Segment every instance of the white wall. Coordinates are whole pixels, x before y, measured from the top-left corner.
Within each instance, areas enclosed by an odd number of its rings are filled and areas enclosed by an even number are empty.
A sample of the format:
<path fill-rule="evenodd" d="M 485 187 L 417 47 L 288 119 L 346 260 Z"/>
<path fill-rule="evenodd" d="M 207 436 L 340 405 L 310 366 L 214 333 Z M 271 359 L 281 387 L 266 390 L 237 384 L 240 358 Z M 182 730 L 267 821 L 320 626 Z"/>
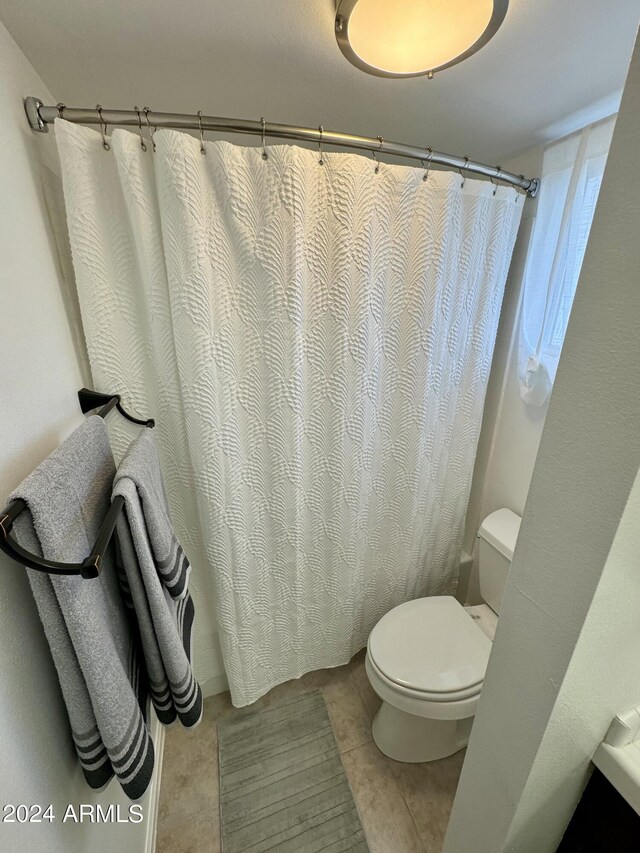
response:
<path fill-rule="evenodd" d="M 56 102 L 0 23 L 0 297 L 3 303 L 0 312 L 0 507 L 8 493 L 81 421 L 76 392 L 86 381 L 73 301 L 62 276 L 53 230 L 50 225 L 41 178 L 42 165 L 51 184 L 53 142 L 29 131 L 22 104 L 23 95 L 39 91 Z M 74 751 L 56 674 L 23 568 L 0 555 L 0 803 L 52 804 L 59 819 L 67 804 L 119 802 L 127 809 L 128 802 L 115 782 L 97 797 L 85 784 Z M 80 853 L 84 851 L 132 853 L 143 849 L 146 825 L 77 825 L 60 823 L 18 826 L 0 823 L 0 849 L 5 853 Z"/>
<path fill-rule="evenodd" d="M 523 515 L 549 402 L 537 408 L 525 405 L 520 396 L 518 373 L 518 352 L 523 283 L 527 251 L 537 211 L 537 199 L 526 199 L 521 225 L 506 286 L 502 315 L 497 337 L 467 515 L 463 548 L 474 557 L 469 579 L 461 577 L 459 597 L 474 604 L 482 601 L 479 589 L 476 533 L 483 519 L 496 509 L 507 507 L 519 515 Z M 516 173 L 540 175 L 545 145 L 538 145 L 506 164 L 505 168 Z M 608 115 L 609 103 L 598 103 L 580 115 L 585 125 L 601 120 Z M 576 130 L 572 124 L 564 124 L 564 133 Z"/>
<path fill-rule="evenodd" d="M 630 70 L 542 438 L 491 657 L 444 848 L 445 853 L 553 853 L 585 783 L 589 759 L 604 736 L 612 714 L 640 699 L 640 596 L 638 574 L 637 492 L 630 497 L 640 464 L 640 397 L 638 390 L 640 291 L 638 276 L 640 262 L 640 174 L 636 168 L 640 130 L 640 50 L 638 46 Z"/>
<path fill-rule="evenodd" d="M 467 514 L 463 547 L 466 552 L 473 555 L 474 562 L 469 579 L 461 577 L 460 597 L 479 604 L 481 598 L 478 585 L 476 533 L 483 519 L 497 508 L 506 507 L 519 514 L 523 513 L 548 404 L 536 409 L 526 406 L 520 398 L 517 372 L 518 340 L 523 278 L 528 247 L 536 212 L 537 200 L 528 198 L 525 202 L 521 224 L 505 289 L 505 295 L 488 388 Z M 544 146 L 537 146 L 504 166 L 511 171 L 540 176 Z"/>
<path fill-rule="evenodd" d="M 640 651 L 640 575 L 637 569 L 640 550 L 640 475 L 637 475 L 576 647 L 508 835 L 507 849 L 524 853 L 537 853 L 546 848 L 554 850 L 573 811 L 577 794 L 584 786 L 590 771 L 590 762 L 596 747 L 603 739 L 615 715 L 640 703 L 640 678 L 638 663 Z"/>

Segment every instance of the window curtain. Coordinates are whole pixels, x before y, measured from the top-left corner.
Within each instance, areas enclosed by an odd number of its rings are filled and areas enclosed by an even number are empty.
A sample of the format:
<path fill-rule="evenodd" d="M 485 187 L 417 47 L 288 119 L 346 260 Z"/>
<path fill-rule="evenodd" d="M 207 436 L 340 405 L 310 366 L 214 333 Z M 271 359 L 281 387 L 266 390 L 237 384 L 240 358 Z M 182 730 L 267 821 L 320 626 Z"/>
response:
<path fill-rule="evenodd" d="M 466 508 L 504 284 L 521 213 L 523 197 L 489 184 L 434 170 L 424 182 L 422 169 L 382 164 L 377 175 L 371 158 L 331 152 L 319 166 L 317 153 L 295 146 L 270 146 L 266 162 L 259 149 L 206 141 L 203 156 L 198 139 L 166 129 L 155 133 L 156 153 L 142 151 L 137 135 L 117 129 L 106 152 L 96 131 L 55 121 L 75 270 L 95 388 L 120 392 L 127 409 L 156 417 L 169 501 L 177 534 L 193 552 L 195 595 L 201 632 L 210 617 L 203 601 L 211 588 L 233 704 L 248 704 L 279 683 L 312 670 L 344 664 L 363 645 L 376 621 L 393 606 L 420 595 L 455 592 Z M 199 673 L 208 652 L 205 640 L 195 651 Z M 127 433 L 113 436 L 124 447 Z M 112 430 L 127 428 L 114 420 Z"/>
<path fill-rule="evenodd" d="M 544 154 L 540 195 L 526 267 L 522 307 L 519 364 L 520 393 L 524 402 L 534 407 L 542 406 L 549 396 L 554 380 L 597 200 L 616 117 L 611 118 L 586 128 L 547 147 Z"/>

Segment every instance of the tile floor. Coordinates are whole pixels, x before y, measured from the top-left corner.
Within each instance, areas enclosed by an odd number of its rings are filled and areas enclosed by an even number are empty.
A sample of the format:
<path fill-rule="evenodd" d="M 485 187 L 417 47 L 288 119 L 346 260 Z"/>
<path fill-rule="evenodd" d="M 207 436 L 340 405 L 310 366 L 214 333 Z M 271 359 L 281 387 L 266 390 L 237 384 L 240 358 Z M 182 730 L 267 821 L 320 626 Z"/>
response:
<path fill-rule="evenodd" d="M 440 853 L 464 755 L 464 751 L 441 761 L 424 764 L 402 764 L 386 758 L 376 747 L 371 738 L 371 722 L 380 701 L 369 684 L 364 667 L 364 649 L 346 666 L 311 673 L 296 681 L 288 682 L 275 688 L 252 707 L 265 706 L 314 687 L 322 690 L 332 722 L 336 739 L 361 817 L 371 853 Z M 206 699 L 203 720 L 197 729 L 189 732 L 177 726 L 167 731 L 160 796 L 156 853 L 221 853 L 218 809 L 217 720 L 226 715 L 243 713 L 231 705 L 228 692 Z"/>

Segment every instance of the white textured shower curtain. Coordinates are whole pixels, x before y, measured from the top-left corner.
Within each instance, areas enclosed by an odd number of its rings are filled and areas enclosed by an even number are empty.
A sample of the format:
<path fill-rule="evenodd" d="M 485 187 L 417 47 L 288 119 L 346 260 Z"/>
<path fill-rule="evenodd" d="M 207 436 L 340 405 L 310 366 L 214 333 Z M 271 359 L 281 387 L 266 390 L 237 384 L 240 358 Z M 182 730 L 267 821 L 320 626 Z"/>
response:
<path fill-rule="evenodd" d="M 455 590 L 463 525 L 503 289 L 523 203 L 513 190 L 489 184 L 434 170 L 425 183 L 421 169 L 382 164 L 376 176 L 372 160 L 360 155 L 325 154 L 322 167 L 316 153 L 294 146 L 271 146 L 265 162 L 257 149 L 213 141 L 202 156 L 197 139 L 174 131 L 156 133 L 157 153 L 143 152 L 136 134 L 115 130 L 108 153 L 96 132 L 56 120 L 73 256 L 95 388 L 120 392 L 129 409 L 156 417 L 171 508 L 177 532 L 193 555 L 200 606 L 211 578 L 225 665 L 235 705 L 249 703 L 280 682 L 311 670 L 345 663 L 365 642 L 374 623 L 394 605 L 419 595 L 449 593 Z"/>

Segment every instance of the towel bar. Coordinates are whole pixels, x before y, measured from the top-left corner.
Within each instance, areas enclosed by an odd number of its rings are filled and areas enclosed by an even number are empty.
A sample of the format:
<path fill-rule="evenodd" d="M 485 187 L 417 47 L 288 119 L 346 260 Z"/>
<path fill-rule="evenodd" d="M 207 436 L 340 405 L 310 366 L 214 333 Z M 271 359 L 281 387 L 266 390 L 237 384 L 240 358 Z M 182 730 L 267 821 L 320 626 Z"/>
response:
<path fill-rule="evenodd" d="M 24 549 L 10 534 L 14 521 L 27 506 L 25 502 L 19 499 L 11 501 L 0 513 L 0 550 L 22 565 L 35 570 L 58 575 L 79 575 L 85 578 L 95 578 L 100 574 L 102 558 L 110 541 L 124 503 L 122 496 L 117 496 L 113 501 L 101 527 L 90 555 L 80 563 L 63 563 L 52 561 Z M 81 409 L 84 414 L 96 408 L 101 407 L 97 414 L 103 418 L 115 407 L 128 421 L 151 428 L 156 425 L 153 419 L 141 420 L 132 416 L 125 411 L 121 404 L 119 395 L 103 394 L 84 388 L 77 393 Z"/>

